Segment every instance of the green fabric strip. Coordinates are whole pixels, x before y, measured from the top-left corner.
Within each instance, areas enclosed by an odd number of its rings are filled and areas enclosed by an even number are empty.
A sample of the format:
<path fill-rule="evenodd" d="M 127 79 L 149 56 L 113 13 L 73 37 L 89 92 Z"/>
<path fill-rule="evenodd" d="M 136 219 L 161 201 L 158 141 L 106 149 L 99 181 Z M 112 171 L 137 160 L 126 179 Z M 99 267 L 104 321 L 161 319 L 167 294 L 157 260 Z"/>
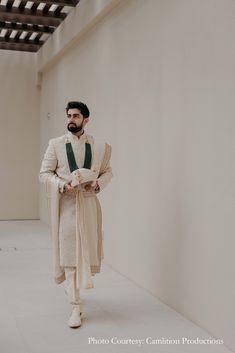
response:
<path fill-rule="evenodd" d="M 73 171 L 78 169 L 75 158 L 74 153 L 72 148 L 72 144 L 69 142 L 70 143 L 66 143 L 66 147 L 67 157 L 69 165 L 70 170 L 71 174 Z M 85 157 L 84 164 L 83 168 L 90 169 L 91 167 L 92 153 L 91 149 L 91 145 L 88 143 L 86 143 L 85 146 Z"/>
<path fill-rule="evenodd" d="M 69 165 L 70 170 L 71 174 L 74 170 L 78 169 L 75 158 L 71 143 L 66 143 L 66 147 L 67 157 Z"/>
<path fill-rule="evenodd" d="M 91 161 L 92 157 L 91 146 L 89 143 L 86 143 L 85 146 L 85 159 L 83 168 L 90 169 L 91 167 Z"/>

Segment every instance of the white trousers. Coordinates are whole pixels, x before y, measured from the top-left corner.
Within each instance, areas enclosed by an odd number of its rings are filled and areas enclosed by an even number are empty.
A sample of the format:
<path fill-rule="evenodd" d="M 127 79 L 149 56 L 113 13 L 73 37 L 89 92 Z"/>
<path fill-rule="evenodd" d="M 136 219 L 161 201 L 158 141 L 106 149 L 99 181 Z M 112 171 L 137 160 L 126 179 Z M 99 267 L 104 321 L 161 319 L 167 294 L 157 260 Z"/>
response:
<path fill-rule="evenodd" d="M 76 267 L 65 267 L 65 279 L 66 293 L 68 297 L 69 302 L 74 306 L 79 305 L 83 304 L 82 303 L 80 296 L 80 289 L 78 288 L 76 288 Z"/>

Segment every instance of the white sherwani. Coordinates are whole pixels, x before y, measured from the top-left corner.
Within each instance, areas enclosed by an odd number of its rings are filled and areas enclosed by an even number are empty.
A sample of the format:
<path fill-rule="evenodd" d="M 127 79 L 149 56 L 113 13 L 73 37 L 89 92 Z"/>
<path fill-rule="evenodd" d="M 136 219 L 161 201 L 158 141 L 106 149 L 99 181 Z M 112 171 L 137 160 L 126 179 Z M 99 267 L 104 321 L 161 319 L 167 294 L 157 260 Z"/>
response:
<path fill-rule="evenodd" d="M 73 266 L 77 268 L 77 284 L 79 288 L 90 288 L 94 287 L 91 276 L 96 273 L 100 272 L 101 262 L 103 258 L 103 245 L 102 216 L 100 204 L 95 192 L 88 192 L 79 186 L 73 193 L 63 192 L 65 184 L 71 180 L 71 176 L 66 151 L 66 143 L 70 142 L 73 149 L 76 162 L 78 168 L 82 168 L 84 163 L 85 155 L 85 143 L 87 142 L 91 144 L 92 158 L 91 168 L 97 175 L 97 180 L 101 191 L 109 182 L 113 175 L 110 164 L 111 150 L 111 146 L 106 143 L 96 141 L 92 136 L 85 133 L 79 138 L 68 131 L 67 134 L 57 138 L 51 139 L 43 159 L 39 175 L 39 179 L 46 187 L 49 210 L 49 215 L 53 245 L 54 271 L 56 283 L 60 283 L 64 281 L 65 277 L 64 267 L 69 266 Z"/>

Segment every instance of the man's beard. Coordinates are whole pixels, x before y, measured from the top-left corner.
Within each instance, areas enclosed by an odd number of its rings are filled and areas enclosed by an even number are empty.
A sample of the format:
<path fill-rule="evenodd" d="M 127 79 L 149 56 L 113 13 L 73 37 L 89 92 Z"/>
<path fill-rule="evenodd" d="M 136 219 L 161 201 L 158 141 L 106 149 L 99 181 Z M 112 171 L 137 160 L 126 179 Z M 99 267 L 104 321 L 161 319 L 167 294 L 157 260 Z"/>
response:
<path fill-rule="evenodd" d="M 75 133 L 76 133 L 82 130 L 83 128 L 83 123 L 82 123 L 78 126 L 74 123 L 69 123 L 67 126 L 67 128 L 70 132 Z"/>

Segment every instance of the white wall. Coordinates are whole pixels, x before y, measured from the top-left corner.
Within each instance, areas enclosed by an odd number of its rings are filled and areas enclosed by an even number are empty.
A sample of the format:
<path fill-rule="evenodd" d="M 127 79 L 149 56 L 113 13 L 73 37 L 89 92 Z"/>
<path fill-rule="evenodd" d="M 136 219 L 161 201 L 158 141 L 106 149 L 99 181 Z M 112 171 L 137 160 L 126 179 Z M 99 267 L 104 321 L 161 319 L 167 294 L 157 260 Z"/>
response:
<path fill-rule="evenodd" d="M 132 0 L 124 1 L 90 31 L 76 42 L 48 67 L 44 64 L 41 101 L 41 158 L 49 138 L 66 133 L 66 121 L 64 110 L 67 101 L 77 99 L 87 102 L 92 114 L 88 132 L 104 137 L 113 147 L 112 163 L 114 176 L 111 184 L 101 197 L 104 214 L 105 261 L 119 271 L 204 328 L 217 337 L 222 338 L 229 347 L 235 349 L 233 330 L 235 326 L 234 303 L 235 291 L 234 240 L 234 138 L 235 128 L 233 95 L 234 89 L 234 60 L 235 2 L 231 0 Z M 53 48 L 53 41 L 40 55 L 44 58 Z M 41 201 L 41 218 L 46 221 L 45 204 Z M 47 112 L 51 112 L 51 120 L 46 118 Z"/>
<path fill-rule="evenodd" d="M 39 146 L 39 93 L 36 84 L 36 65 L 35 54 L 30 53 L 16 52 L 1 50 L 0 57 L 0 115 L 0 159 L 1 163 L 0 176 L 0 193 L 1 197 L 0 208 L 0 219 L 39 219 L 38 186 L 38 180 L 37 176 L 39 163 L 39 158 L 38 154 Z"/>

